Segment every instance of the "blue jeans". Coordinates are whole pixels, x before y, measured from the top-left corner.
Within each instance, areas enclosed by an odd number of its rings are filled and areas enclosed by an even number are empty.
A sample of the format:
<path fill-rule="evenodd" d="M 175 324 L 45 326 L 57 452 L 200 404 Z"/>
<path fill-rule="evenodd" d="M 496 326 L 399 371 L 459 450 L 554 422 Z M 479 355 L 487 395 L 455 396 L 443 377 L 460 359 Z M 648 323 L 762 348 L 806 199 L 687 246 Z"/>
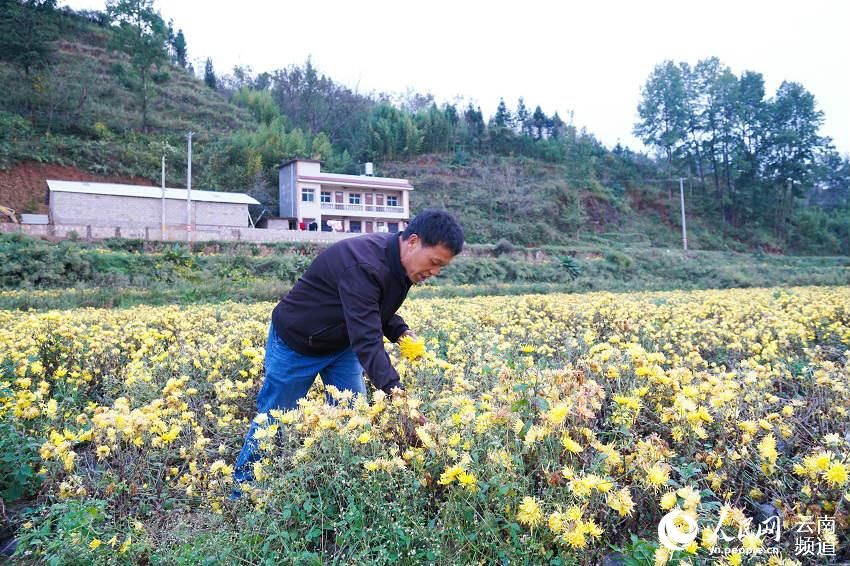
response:
<path fill-rule="evenodd" d="M 317 374 L 321 374 L 324 385 L 332 385 L 342 391 L 351 391 L 357 394 L 366 394 L 366 389 L 363 374 L 363 369 L 351 347 L 326 356 L 311 356 L 300 354 L 294 351 L 281 339 L 277 336 L 272 323 L 268 334 L 264 363 L 264 382 L 258 394 L 256 404 L 258 413 L 269 413 L 273 408 L 285 411 L 297 408 L 298 401 L 304 397 L 313 383 Z M 237 459 L 233 476 L 236 482 L 253 481 L 253 464 L 261 458 L 254 435 L 258 425 L 252 421 L 245 442 Z M 269 414 L 269 424 L 274 421 Z M 334 401 L 328 396 L 329 403 Z"/>

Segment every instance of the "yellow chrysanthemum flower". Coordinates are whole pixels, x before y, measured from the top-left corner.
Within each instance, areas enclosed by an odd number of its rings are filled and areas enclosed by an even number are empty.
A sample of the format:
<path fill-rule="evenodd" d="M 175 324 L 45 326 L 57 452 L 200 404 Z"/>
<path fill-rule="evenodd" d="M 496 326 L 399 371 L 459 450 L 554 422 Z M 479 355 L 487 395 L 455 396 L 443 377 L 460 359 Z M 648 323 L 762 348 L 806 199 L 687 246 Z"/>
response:
<path fill-rule="evenodd" d="M 558 403 L 547 412 L 546 418 L 553 426 L 557 426 L 563 423 L 569 412 L 569 405 L 566 403 Z"/>
<path fill-rule="evenodd" d="M 582 548 L 586 546 L 586 539 L 585 534 L 582 530 L 576 529 L 568 529 L 563 532 L 562 539 L 566 544 L 572 548 Z"/>
<path fill-rule="evenodd" d="M 842 487 L 848 482 L 848 471 L 846 465 L 840 462 L 835 462 L 824 472 L 824 476 L 831 487 Z"/>
<path fill-rule="evenodd" d="M 575 453 L 579 453 L 583 451 L 583 447 L 576 441 L 572 438 L 568 432 L 564 432 L 561 438 L 561 442 L 564 447 L 568 452 Z"/>
<path fill-rule="evenodd" d="M 402 357 L 410 361 L 417 360 L 425 354 L 425 345 L 423 341 L 418 339 L 414 339 L 408 335 L 404 335 L 398 342 L 400 352 Z"/>
<path fill-rule="evenodd" d="M 460 474 L 464 472 L 463 467 L 455 465 L 448 468 L 442 473 L 438 483 L 442 485 L 448 485 L 457 479 Z"/>
<path fill-rule="evenodd" d="M 550 529 L 556 534 L 560 534 L 563 530 L 565 522 L 564 514 L 559 511 L 555 511 L 549 516 L 548 521 L 548 525 Z"/>
<path fill-rule="evenodd" d="M 776 440 L 772 433 L 769 433 L 759 442 L 758 447 L 759 453 L 761 457 L 771 464 L 775 464 L 778 457 L 778 452 L 776 446 Z"/>
<path fill-rule="evenodd" d="M 538 524 L 542 521 L 543 515 L 538 503 L 533 497 L 525 496 L 519 506 L 517 514 L 517 520 L 522 524 L 532 527 Z"/>
<path fill-rule="evenodd" d="M 677 497 L 675 492 L 666 492 L 662 497 L 660 501 L 660 508 L 663 510 L 667 510 L 671 509 L 676 505 L 677 501 Z"/>
<path fill-rule="evenodd" d="M 628 488 L 624 487 L 616 492 L 609 493 L 607 497 L 607 503 L 610 508 L 618 512 L 620 516 L 630 516 L 632 513 L 635 506 Z"/>
<path fill-rule="evenodd" d="M 650 467 L 646 472 L 646 481 L 649 486 L 657 490 L 658 489 L 669 481 L 669 470 L 667 466 L 661 463 L 657 463 Z"/>
<path fill-rule="evenodd" d="M 750 532 L 744 535 L 742 539 L 742 547 L 750 553 L 757 551 L 762 546 L 762 542 L 760 538 L 755 534 Z"/>
<path fill-rule="evenodd" d="M 464 471 L 459 473 L 457 477 L 457 481 L 462 487 L 468 491 L 473 492 L 477 490 L 477 479 L 475 475 L 470 472 Z"/>

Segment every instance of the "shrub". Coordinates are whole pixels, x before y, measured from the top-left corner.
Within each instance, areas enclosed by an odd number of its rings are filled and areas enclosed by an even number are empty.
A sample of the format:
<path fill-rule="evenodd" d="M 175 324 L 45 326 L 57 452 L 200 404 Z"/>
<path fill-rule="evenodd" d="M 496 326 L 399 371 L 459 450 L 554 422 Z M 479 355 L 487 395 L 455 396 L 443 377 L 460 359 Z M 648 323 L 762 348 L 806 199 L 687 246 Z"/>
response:
<path fill-rule="evenodd" d="M 37 467 L 39 441 L 29 437 L 16 426 L 18 422 L 10 412 L 0 416 L 0 497 L 7 502 L 30 497 L 35 493 L 39 483 L 35 468 Z M 0 397 L 12 395 L 11 391 L 7 389 L 0 389 Z M 13 373 L 8 366 L 6 374 Z"/>
<path fill-rule="evenodd" d="M 576 259 L 570 256 L 559 256 L 560 266 L 566 271 L 568 278 L 572 280 L 578 278 L 582 273 L 582 269 Z"/>
<path fill-rule="evenodd" d="M 92 128 L 94 136 L 98 139 L 112 139 L 113 134 L 109 128 L 105 123 L 99 121 L 94 124 Z"/>
<path fill-rule="evenodd" d="M 606 261 L 616 266 L 620 270 L 627 270 L 631 268 L 634 260 L 629 255 L 616 251 L 610 251 L 605 257 Z"/>
<path fill-rule="evenodd" d="M 503 238 L 498 241 L 493 249 L 493 254 L 497 257 L 503 255 L 512 253 L 515 249 L 513 244 L 508 240 Z"/>

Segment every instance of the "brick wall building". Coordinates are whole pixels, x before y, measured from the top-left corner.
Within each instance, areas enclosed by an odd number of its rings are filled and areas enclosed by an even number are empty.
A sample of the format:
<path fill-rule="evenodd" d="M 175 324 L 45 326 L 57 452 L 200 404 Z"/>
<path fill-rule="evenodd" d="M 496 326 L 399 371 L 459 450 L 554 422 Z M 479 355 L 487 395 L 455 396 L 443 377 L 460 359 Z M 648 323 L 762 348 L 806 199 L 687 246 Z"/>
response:
<path fill-rule="evenodd" d="M 48 180 L 50 222 L 55 225 L 77 225 L 160 229 L 164 223 L 166 227 L 185 227 L 187 223 L 187 190 L 166 188 L 164 194 L 161 188 L 144 186 Z M 256 205 L 260 203 L 246 194 L 200 190 L 193 190 L 191 194 L 190 216 L 189 222 L 194 229 L 202 229 L 206 227 L 247 227 L 251 225 L 248 209 L 248 205 Z"/>

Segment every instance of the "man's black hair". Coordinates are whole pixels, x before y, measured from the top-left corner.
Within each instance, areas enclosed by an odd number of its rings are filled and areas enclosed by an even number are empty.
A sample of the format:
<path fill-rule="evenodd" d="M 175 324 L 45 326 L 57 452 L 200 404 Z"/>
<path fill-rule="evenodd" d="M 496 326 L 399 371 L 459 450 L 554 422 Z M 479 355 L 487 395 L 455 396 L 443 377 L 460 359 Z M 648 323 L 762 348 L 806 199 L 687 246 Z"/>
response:
<path fill-rule="evenodd" d="M 412 219 L 402 234 L 402 239 L 406 240 L 413 234 L 417 234 L 424 246 L 433 246 L 442 244 L 451 251 L 454 255 L 458 255 L 462 250 L 464 242 L 464 233 L 462 228 L 455 218 L 447 211 L 438 209 L 426 209 Z"/>

